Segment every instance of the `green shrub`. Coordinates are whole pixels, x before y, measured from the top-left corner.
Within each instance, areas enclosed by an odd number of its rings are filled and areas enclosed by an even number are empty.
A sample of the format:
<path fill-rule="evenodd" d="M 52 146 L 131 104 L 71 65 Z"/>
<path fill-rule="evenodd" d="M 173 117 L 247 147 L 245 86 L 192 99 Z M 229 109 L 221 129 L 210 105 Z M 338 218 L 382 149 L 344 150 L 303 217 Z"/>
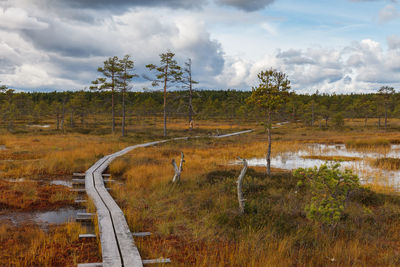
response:
<path fill-rule="evenodd" d="M 351 170 L 347 169 L 343 171 L 339 168 L 340 164 L 329 165 L 324 164 L 319 167 L 309 168 L 305 169 L 301 168 L 294 171 L 294 177 L 299 178 L 298 186 L 310 191 L 311 197 L 310 203 L 306 205 L 305 210 L 307 217 L 311 220 L 321 223 L 325 225 L 334 226 L 338 223 L 341 218 L 350 192 L 355 189 L 360 187 L 358 176 L 353 174 Z"/>
<path fill-rule="evenodd" d="M 339 129 L 344 127 L 344 119 L 342 114 L 341 113 L 337 113 L 333 118 L 334 126 Z"/>

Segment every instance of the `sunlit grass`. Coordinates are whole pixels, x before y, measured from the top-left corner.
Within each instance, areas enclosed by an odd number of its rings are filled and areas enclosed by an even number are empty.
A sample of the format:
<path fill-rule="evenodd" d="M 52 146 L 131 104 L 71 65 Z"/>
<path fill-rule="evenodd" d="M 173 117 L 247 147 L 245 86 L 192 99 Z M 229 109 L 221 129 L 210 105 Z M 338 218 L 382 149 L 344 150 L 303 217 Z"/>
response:
<path fill-rule="evenodd" d="M 290 174 L 276 174 L 271 178 L 265 178 L 264 168 L 256 168 L 258 173 L 250 172 L 245 180 L 247 213 L 243 216 L 239 215 L 237 206 L 235 180 L 241 167 L 228 165 L 238 156 L 248 158 L 265 156 L 266 142 L 258 137 L 250 135 L 233 141 L 195 140 L 188 143 L 180 142 L 133 151 L 122 160 L 129 166 L 120 176 L 125 179 L 125 185 L 115 185 L 112 192 L 122 206 L 129 225 L 133 231 L 151 231 L 155 234 L 147 239 L 137 241 L 140 251 L 144 257 L 152 258 L 161 256 L 172 258 L 174 266 L 280 266 L 284 265 L 309 266 L 322 266 L 332 264 L 336 266 L 363 265 L 396 265 L 396 242 L 400 242 L 400 235 L 393 232 L 400 229 L 400 224 L 393 224 L 388 218 L 394 214 L 400 214 L 400 206 L 396 204 L 397 196 L 392 192 L 393 202 L 371 191 L 361 192 L 352 201 L 347 210 L 349 218 L 334 232 L 326 231 L 308 222 L 303 213 L 303 196 L 296 195 L 295 181 L 290 182 Z M 273 155 L 304 149 L 304 143 L 290 140 L 273 142 Z M 185 162 L 180 185 L 172 184 L 173 170 L 171 164 L 172 159 L 179 160 L 181 150 L 185 153 Z M 382 178 L 379 182 L 367 185 L 380 193 L 386 193 Z M 379 231 L 373 227 L 369 220 L 379 221 Z M 370 241 L 364 241 L 367 235 Z M 379 244 L 385 244 L 384 250 Z"/>
<path fill-rule="evenodd" d="M 19 227 L 15 227 L 4 224 L 0 224 L 0 266 L 75 266 L 79 263 L 86 262 L 97 262 L 101 260 L 96 250 L 97 244 L 94 240 L 80 241 L 78 235 L 84 231 L 80 224 L 74 223 L 68 223 L 64 225 L 52 227 L 48 232 L 42 231 L 39 227 L 30 225 Z"/>

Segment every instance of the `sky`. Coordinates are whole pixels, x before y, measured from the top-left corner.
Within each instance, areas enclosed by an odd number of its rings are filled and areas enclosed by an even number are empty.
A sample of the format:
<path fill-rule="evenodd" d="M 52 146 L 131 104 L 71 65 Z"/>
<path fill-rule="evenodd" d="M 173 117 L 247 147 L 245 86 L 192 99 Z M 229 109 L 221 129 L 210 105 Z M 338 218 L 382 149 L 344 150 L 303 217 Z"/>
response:
<path fill-rule="evenodd" d="M 108 57 L 130 55 L 135 62 L 135 73 L 150 75 L 144 66 L 149 63 L 158 64 L 160 54 L 169 50 L 175 53 L 179 64 L 183 65 L 188 58 L 192 59 L 193 78 L 199 82 L 197 89 L 228 89 L 249 90 L 258 84 L 257 75 L 260 71 L 272 68 L 286 73 L 291 81 L 292 90 L 299 93 L 313 93 L 317 90 L 322 93 L 364 93 L 373 92 L 386 84 L 400 90 L 400 3 L 394 0 L 186 0 L 0 0 L 0 83 L 16 89 L 28 91 L 81 90 L 89 87 L 91 82 L 100 76 L 97 69 Z M 146 80 L 139 78 L 133 81 L 133 90 L 140 91 L 149 86 Z"/>

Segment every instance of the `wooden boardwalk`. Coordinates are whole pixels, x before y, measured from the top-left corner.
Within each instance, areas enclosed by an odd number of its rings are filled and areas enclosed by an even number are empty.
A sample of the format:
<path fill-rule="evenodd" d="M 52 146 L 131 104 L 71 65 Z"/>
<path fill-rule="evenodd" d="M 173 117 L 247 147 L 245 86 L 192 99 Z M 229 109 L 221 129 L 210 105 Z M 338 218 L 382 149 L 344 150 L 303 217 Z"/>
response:
<path fill-rule="evenodd" d="M 100 237 L 103 261 L 102 266 L 106 267 L 110 266 L 115 267 L 119 266 L 132 267 L 143 266 L 143 263 L 147 263 L 141 259 L 139 252 L 133 240 L 133 235 L 129 229 L 127 222 L 122 211 L 107 190 L 103 180 L 103 173 L 108 166 L 114 159 L 127 153 L 137 148 L 152 146 L 170 141 L 176 140 L 189 139 L 186 137 L 152 142 L 131 146 L 115 153 L 104 157 L 96 162 L 93 166 L 88 169 L 85 174 L 85 188 L 88 195 L 93 201 L 96 207 Z M 226 137 L 249 132 L 244 130 L 243 132 L 222 136 L 216 138 Z"/>

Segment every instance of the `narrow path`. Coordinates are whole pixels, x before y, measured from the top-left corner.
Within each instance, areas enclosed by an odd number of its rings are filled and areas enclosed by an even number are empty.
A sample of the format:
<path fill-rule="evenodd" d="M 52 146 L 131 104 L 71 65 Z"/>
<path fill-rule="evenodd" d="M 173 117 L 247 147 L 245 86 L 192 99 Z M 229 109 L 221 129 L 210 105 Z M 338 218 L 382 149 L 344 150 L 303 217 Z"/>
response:
<path fill-rule="evenodd" d="M 87 194 L 93 201 L 96 207 L 97 211 L 98 222 L 103 260 L 103 267 L 114 266 L 134 267 L 143 266 L 141 257 L 134 241 L 123 213 L 105 187 L 102 174 L 108 166 L 114 159 L 123 155 L 135 149 L 145 147 L 151 146 L 175 140 L 189 139 L 189 137 L 180 137 L 171 139 L 152 142 L 131 146 L 112 154 L 106 156 L 99 160 L 90 168 L 86 171 L 85 178 L 85 186 Z M 214 138 L 220 138 L 232 136 L 251 132 L 253 130 L 249 130 L 220 136 L 214 136 Z"/>

